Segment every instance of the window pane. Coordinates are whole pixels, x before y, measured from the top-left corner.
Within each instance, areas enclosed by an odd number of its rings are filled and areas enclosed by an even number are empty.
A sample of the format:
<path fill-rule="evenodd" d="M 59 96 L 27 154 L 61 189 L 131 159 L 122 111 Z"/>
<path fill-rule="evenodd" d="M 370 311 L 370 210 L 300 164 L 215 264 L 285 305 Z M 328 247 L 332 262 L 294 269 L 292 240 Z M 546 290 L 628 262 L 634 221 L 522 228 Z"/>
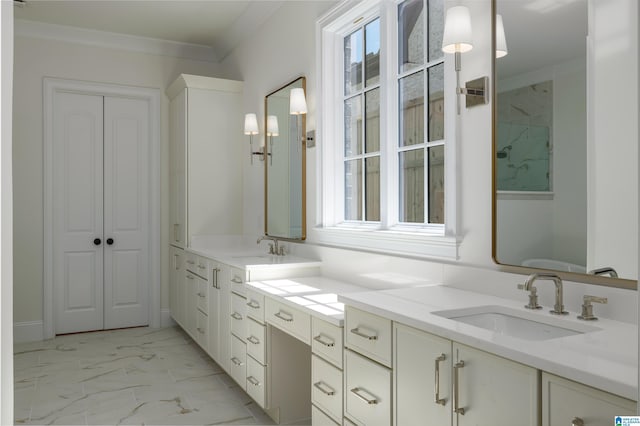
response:
<path fill-rule="evenodd" d="M 353 220 L 362 221 L 362 159 L 345 161 L 345 201 L 345 220 Z"/>
<path fill-rule="evenodd" d="M 428 138 L 429 142 L 436 141 L 444 139 L 444 63 L 436 66 L 429 68 L 428 72 L 429 86 L 429 125 L 429 133 Z"/>
<path fill-rule="evenodd" d="M 424 143 L 424 72 L 421 71 L 400 80 L 400 115 L 399 119 L 400 131 L 400 138 L 399 142 L 400 146 L 406 146 Z"/>
<path fill-rule="evenodd" d="M 380 151 L 380 89 L 375 89 L 365 93 L 366 115 L 365 148 L 367 153 L 377 152 Z"/>
<path fill-rule="evenodd" d="M 398 30 L 399 50 L 398 54 L 399 60 L 399 69 L 401 73 L 410 69 L 424 64 L 424 21 L 423 0 L 406 0 L 398 6 Z"/>
<path fill-rule="evenodd" d="M 444 199 L 445 195 L 444 188 L 444 145 L 428 148 L 429 158 L 429 171 L 428 175 L 429 201 L 429 223 L 444 224 Z"/>
<path fill-rule="evenodd" d="M 400 187 L 400 222 L 424 223 L 424 149 L 417 149 L 399 153 Z"/>
<path fill-rule="evenodd" d="M 360 95 L 345 101 L 344 112 L 345 137 L 344 142 L 345 157 L 351 157 L 362 153 L 362 98 Z"/>
<path fill-rule="evenodd" d="M 370 157 L 365 159 L 365 180 L 366 178 L 365 187 L 365 205 L 366 221 L 380 221 L 380 157 L 375 157 Z"/>
<path fill-rule="evenodd" d="M 362 73 L 363 51 L 363 31 L 361 29 L 344 38 L 344 54 L 345 74 L 344 78 L 345 84 L 345 96 L 356 92 L 362 89 Z"/>
<path fill-rule="evenodd" d="M 378 18 L 365 27 L 365 44 L 366 53 L 365 60 L 365 83 L 366 87 L 379 83 L 380 67 L 380 22 Z"/>
<path fill-rule="evenodd" d="M 429 62 L 443 57 L 442 47 L 442 43 L 444 24 L 444 0 L 428 0 L 428 46 L 429 50 L 428 54 Z"/>

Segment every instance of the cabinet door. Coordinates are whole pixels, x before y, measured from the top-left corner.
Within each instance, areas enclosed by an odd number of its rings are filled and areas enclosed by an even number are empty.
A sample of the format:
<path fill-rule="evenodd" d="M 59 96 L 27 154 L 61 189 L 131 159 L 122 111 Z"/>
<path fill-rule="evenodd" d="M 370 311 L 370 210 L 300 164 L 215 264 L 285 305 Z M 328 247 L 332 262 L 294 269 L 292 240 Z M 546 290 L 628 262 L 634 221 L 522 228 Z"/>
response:
<path fill-rule="evenodd" d="M 232 337 L 230 327 L 231 291 L 229 277 L 229 267 L 223 264 L 219 265 L 218 279 L 220 300 L 219 301 L 219 312 L 218 316 L 219 326 L 219 358 L 218 363 L 229 373 L 231 370 L 230 351 L 231 339 Z"/>
<path fill-rule="evenodd" d="M 394 331 L 395 340 L 394 349 L 394 403 L 395 409 L 394 422 L 396 426 L 419 424 L 423 418 L 429 419 L 429 424 L 438 425 L 449 425 L 451 421 L 452 402 L 451 397 L 450 374 L 452 363 L 451 351 L 452 345 L 451 341 L 399 324 L 394 324 Z"/>
<path fill-rule="evenodd" d="M 170 228 L 170 240 L 171 244 L 184 248 L 186 245 L 186 238 L 187 232 L 185 218 L 186 220 L 186 173 L 187 115 L 187 91 L 183 89 L 170 103 L 170 185 L 169 198 L 170 206 L 169 210 Z"/>
<path fill-rule="evenodd" d="M 182 249 L 170 246 L 170 265 L 169 288 L 169 304 L 171 316 L 176 322 L 181 323 L 179 308 L 180 307 L 178 294 L 181 289 L 184 273 L 184 253 Z"/>
<path fill-rule="evenodd" d="M 464 345 L 453 343 L 453 353 L 455 358 L 453 380 L 454 395 L 457 385 L 459 396 L 458 407 L 464 410 L 464 414 L 457 414 L 457 426 L 463 426 L 500 424 L 504 425 L 535 426 L 539 425 L 538 391 L 538 378 L 540 373 L 535 369 Z M 457 370 L 458 376 L 456 382 L 456 365 L 461 365 Z"/>
<path fill-rule="evenodd" d="M 574 419 L 581 419 L 585 426 L 606 425 L 614 425 L 614 416 L 630 416 L 635 415 L 636 403 L 632 401 L 559 377 L 546 373 L 542 373 L 542 426 L 571 425 Z"/>
<path fill-rule="evenodd" d="M 210 264 L 208 306 L 208 353 L 217 363 L 221 364 L 220 349 L 220 318 L 219 320 L 220 310 L 221 290 L 219 285 L 220 279 L 220 272 L 219 265 L 215 264 Z"/>

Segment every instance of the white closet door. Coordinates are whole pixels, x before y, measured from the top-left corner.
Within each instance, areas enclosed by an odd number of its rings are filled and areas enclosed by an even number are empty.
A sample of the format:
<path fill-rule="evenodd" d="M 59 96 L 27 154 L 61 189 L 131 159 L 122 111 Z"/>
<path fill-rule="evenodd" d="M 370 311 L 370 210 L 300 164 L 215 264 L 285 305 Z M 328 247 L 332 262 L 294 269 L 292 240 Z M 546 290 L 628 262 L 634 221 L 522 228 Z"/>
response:
<path fill-rule="evenodd" d="M 105 309 L 104 316 L 106 329 L 147 325 L 149 316 L 149 299 L 148 295 L 149 281 L 149 137 L 149 104 L 146 100 L 104 97 L 104 119 L 105 123 L 104 140 L 104 239 L 105 261 L 104 285 Z"/>
<path fill-rule="evenodd" d="M 103 97 L 56 92 L 53 122 L 53 154 L 54 158 L 53 177 L 54 194 L 53 199 L 53 257 L 55 328 L 57 334 L 99 329 L 103 328 L 103 207 Z"/>

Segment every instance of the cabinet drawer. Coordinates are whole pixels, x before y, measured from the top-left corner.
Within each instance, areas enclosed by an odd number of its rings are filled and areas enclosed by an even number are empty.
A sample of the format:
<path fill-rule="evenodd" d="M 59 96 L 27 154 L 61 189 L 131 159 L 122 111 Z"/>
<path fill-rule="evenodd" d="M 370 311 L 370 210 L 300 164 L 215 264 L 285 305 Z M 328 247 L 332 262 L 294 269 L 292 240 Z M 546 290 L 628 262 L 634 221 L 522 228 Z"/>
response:
<path fill-rule="evenodd" d="M 345 350 L 345 368 L 344 372 L 345 378 L 345 414 L 355 421 L 368 426 L 391 425 L 391 370 L 377 364 L 351 351 Z"/>
<path fill-rule="evenodd" d="M 251 319 L 246 319 L 247 327 L 246 342 L 247 350 L 247 354 L 249 355 L 262 364 L 266 364 L 265 360 L 266 344 L 266 326 L 259 323 Z"/>
<path fill-rule="evenodd" d="M 231 333 L 243 341 L 246 339 L 247 335 L 246 310 L 246 299 L 232 292 L 231 297 Z"/>
<path fill-rule="evenodd" d="M 230 285 L 231 291 L 237 294 L 244 296 L 246 295 L 246 286 L 244 285 L 246 276 L 246 272 L 242 269 L 236 268 L 231 267 L 229 271 L 230 275 L 229 274 Z"/>
<path fill-rule="evenodd" d="M 347 347 L 360 353 L 388 367 L 391 367 L 392 340 L 392 321 L 348 306 L 345 313 L 345 343 Z"/>
<path fill-rule="evenodd" d="M 328 416 L 314 405 L 312 405 L 312 426 L 340 426 L 340 424 L 334 421 Z"/>
<path fill-rule="evenodd" d="M 230 375 L 239 385 L 242 389 L 246 391 L 246 371 L 247 373 L 246 364 L 246 346 L 244 342 L 234 336 L 231 336 L 231 340 Z"/>
<path fill-rule="evenodd" d="M 197 257 L 195 254 L 186 252 L 185 255 L 185 269 L 194 273 L 196 273 L 196 261 Z"/>
<path fill-rule="evenodd" d="M 202 312 L 198 310 L 196 316 L 196 325 L 195 338 L 198 344 L 206 351 L 208 344 L 208 316 Z"/>
<path fill-rule="evenodd" d="M 264 295 L 248 288 L 246 290 L 247 316 L 261 323 L 264 323 Z"/>
<path fill-rule="evenodd" d="M 207 281 L 200 277 L 196 276 L 196 304 L 198 309 L 204 313 L 208 315 L 208 286 Z"/>
<path fill-rule="evenodd" d="M 311 322 L 309 314 L 300 311 L 296 309 L 267 297 L 265 300 L 265 313 L 266 321 L 309 345 L 310 341 Z"/>
<path fill-rule="evenodd" d="M 195 268 L 194 272 L 207 280 L 208 280 L 209 260 L 203 257 L 197 256 L 195 259 Z"/>
<path fill-rule="evenodd" d="M 312 384 L 311 395 L 312 403 L 324 410 L 328 414 L 337 422 L 342 418 L 343 409 L 342 405 L 343 401 L 342 392 L 343 385 L 342 380 L 342 371 L 325 361 L 315 355 L 312 355 Z"/>
<path fill-rule="evenodd" d="M 346 426 L 358 426 L 353 423 L 353 422 L 346 418 L 343 418 L 343 425 Z"/>
<path fill-rule="evenodd" d="M 260 407 L 266 408 L 266 390 L 265 381 L 266 375 L 265 373 L 266 367 L 262 365 L 250 357 L 247 357 L 247 365 L 246 388 L 247 393 L 251 396 Z"/>
<path fill-rule="evenodd" d="M 312 316 L 312 339 L 311 344 L 313 352 L 320 355 L 326 360 L 341 368 L 343 364 L 343 329 L 320 319 Z"/>

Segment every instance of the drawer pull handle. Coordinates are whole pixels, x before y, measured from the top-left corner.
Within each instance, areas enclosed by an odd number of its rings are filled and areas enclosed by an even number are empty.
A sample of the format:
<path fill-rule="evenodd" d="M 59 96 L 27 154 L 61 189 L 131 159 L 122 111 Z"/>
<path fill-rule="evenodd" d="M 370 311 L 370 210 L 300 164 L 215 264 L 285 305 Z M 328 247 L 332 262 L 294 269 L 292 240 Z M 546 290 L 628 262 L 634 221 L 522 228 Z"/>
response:
<path fill-rule="evenodd" d="M 322 381 L 318 381 L 320 382 L 314 383 L 314 387 L 321 391 L 324 394 L 328 396 L 334 396 L 335 394 L 335 390 L 328 385 Z"/>
<path fill-rule="evenodd" d="M 249 337 L 248 336 L 247 341 L 248 341 L 253 344 L 256 345 L 260 344 L 260 340 L 254 336 L 253 335 Z"/>
<path fill-rule="evenodd" d="M 446 398 L 440 398 L 440 382 L 439 378 L 440 374 L 440 362 L 443 362 L 446 358 L 445 354 L 442 354 L 435 359 L 435 391 L 434 403 L 444 406 L 446 405 Z"/>
<path fill-rule="evenodd" d="M 293 322 L 293 316 L 285 312 L 281 311 L 278 312 L 273 315 L 280 319 L 287 322 Z"/>
<path fill-rule="evenodd" d="M 198 297 L 202 298 L 206 297 L 205 296 L 203 293 L 199 292 L 197 294 Z"/>
<path fill-rule="evenodd" d="M 238 284 L 242 284 L 243 283 L 242 279 L 237 276 L 234 276 L 231 280 L 231 282 Z"/>
<path fill-rule="evenodd" d="M 240 361 L 237 357 L 232 357 L 231 360 L 236 366 L 240 366 L 244 365 L 244 363 Z"/>
<path fill-rule="evenodd" d="M 200 269 L 205 269 L 206 267 L 204 265 L 198 264 L 197 268 L 198 267 Z"/>
<path fill-rule="evenodd" d="M 577 417 L 574 417 L 572 421 L 571 426 L 584 426 L 584 422 L 581 418 Z"/>
<path fill-rule="evenodd" d="M 202 334 L 204 334 L 204 329 L 200 327 L 197 327 L 197 331 Z"/>
<path fill-rule="evenodd" d="M 355 329 L 351 329 L 350 332 L 360 337 L 364 338 L 368 340 L 377 340 L 378 338 L 378 336 L 374 334 L 368 334 L 361 332 L 359 328 L 353 328 Z"/>
<path fill-rule="evenodd" d="M 235 312 L 231 314 L 231 317 L 234 319 L 238 320 L 242 320 L 243 318 L 239 313 Z"/>
<path fill-rule="evenodd" d="M 252 376 L 249 376 L 247 379 L 247 381 L 255 386 L 260 386 L 261 383 L 257 379 Z"/>
<path fill-rule="evenodd" d="M 186 278 L 192 280 L 194 280 L 194 277 L 191 275 L 187 275 Z"/>
<path fill-rule="evenodd" d="M 326 347 L 333 347 L 335 346 L 335 342 L 331 339 L 326 338 L 321 334 L 319 335 L 314 337 L 314 340 Z"/>
<path fill-rule="evenodd" d="M 368 399 L 370 398 L 368 398 L 362 394 L 364 392 L 369 393 L 365 390 L 357 387 L 350 390 L 351 394 L 352 393 L 361 400 L 370 405 L 378 404 L 378 400 L 374 398 Z"/>
<path fill-rule="evenodd" d="M 254 309 L 258 309 L 260 308 L 260 304 L 257 302 L 253 300 L 251 300 L 247 303 L 247 307 L 248 306 Z"/>
<path fill-rule="evenodd" d="M 460 361 L 453 366 L 454 372 L 454 392 L 453 396 L 454 400 L 453 407 L 453 413 L 464 415 L 465 413 L 465 408 L 459 408 L 459 370 L 465 366 L 464 361 Z"/>
<path fill-rule="evenodd" d="M 195 261 L 191 260 L 187 260 L 187 263 L 193 265 L 195 264 Z"/>
<path fill-rule="evenodd" d="M 180 242 L 178 241 L 180 241 L 178 237 L 178 230 L 179 224 L 175 224 L 173 225 L 174 241 Z"/>

